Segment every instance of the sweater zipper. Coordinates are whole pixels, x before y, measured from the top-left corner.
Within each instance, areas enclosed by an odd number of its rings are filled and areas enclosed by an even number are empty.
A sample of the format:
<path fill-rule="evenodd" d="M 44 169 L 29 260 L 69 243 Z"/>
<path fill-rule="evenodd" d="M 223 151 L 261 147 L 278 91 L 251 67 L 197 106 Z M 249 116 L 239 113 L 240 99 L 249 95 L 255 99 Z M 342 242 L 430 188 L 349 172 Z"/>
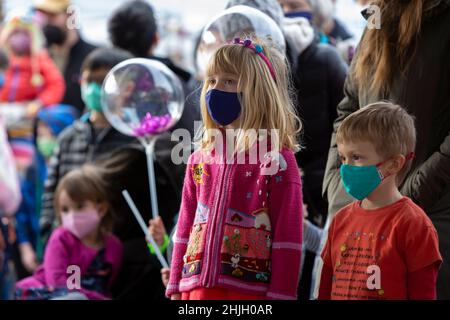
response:
<path fill-rule="evenodd" d="M 221 255 L 220 252 L 220 248 L 222 243 L 223 233 L 223 225 L 226 218 L 225 207 L 228 197 L 226 191 L 228 190 L 229 180 L 232 170 L 232 164 L 226 166 L 226 170 L 222 192 L 223 190 L 224 194 L 220 203 L 218 214 L 217 214 L 218 224 L 216 230 L 218 234 L 217 236 L 213 238 L 214 245 L 213 246 L 213 251 L 211 263 L 213 266 L 213 271 L 210 275 L 210 285 L 212 286 L 216 285 L 219 277 L 220 259 Z"/>
<path fill-rule="evenodd" d="M 219 183 L 218 188 L 216 191 L 216 196 L 212 207 L 213 211 L 211 215 L 210 225 L 211 227 L 207 232 L 207 239 L 205 251 L 206 255 L 205 256 L 205 263 L 206 269 L 204 273 L 203 272 L 202 282 L 205 287 L 209 287 L 209 280 L 208 282 L 209 277 L 208 273 L 210 272 L 211 258 L 211 249 L 212 239 L 215 232 L 215 227 L 216 223 L 215 223 L 217 215 L 216 213 L 217 211 L 218 203 L 220 200 L 220 192 L 226 168 L 226 166 L 224 169 L 219 171 Z"/>

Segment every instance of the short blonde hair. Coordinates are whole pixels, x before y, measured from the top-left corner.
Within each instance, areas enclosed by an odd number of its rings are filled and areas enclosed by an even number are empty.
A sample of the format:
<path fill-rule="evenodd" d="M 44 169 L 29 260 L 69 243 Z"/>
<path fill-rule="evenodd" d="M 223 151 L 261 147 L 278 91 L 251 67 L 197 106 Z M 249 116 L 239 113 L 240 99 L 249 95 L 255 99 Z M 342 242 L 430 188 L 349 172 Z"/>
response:
<path fill-rule="evenodd" d="M 377 153 L 384 158 L 388 158 L 400 154 L 407 156 L 415 150 L 416 138 L 416 133 L 413 115 L 409 115 L 407 111 L 399 105 L 395 105 L 389 102 L 381 101 L 366 106 L 348 116 L 338 128 L 336 139 L 337 144 L 341 144 L 345 142 L 370 142 L 374 146 Z M 404 177 L 411 167 L 411 161 L 408 161 L 399 173 L 397 177 Z"/>
<path fill-rule="evenodd" d="M 293 103 L 288 64 L 285 57 L 274 48 L 266 45 L 260 40 L 251 39 L 253 44 L 260 44 L 264 54 L 271 63 L 275 74 L 275 80 L 271 75 L 270 71 L 264 60 L 251 49 L 239 44 L 227 44 L 219 48 L 213 55 L 208 64 L 200 100 L 203 123 L 203 129 L 201 141 L 202 148 L 207 149 L 213 145 L 213 139 L 207 130 L 220 128 L 212 119 L 208 113 L 205 98 L 208 88 L 208 77 L 219 72 L 233 74 L 238 77 L 237 91 L 244 93 L 239 97 L 242 108 L 240 119 L 240 128 L 244 131 L 250 129 L 278 129 L 278 140 L 280 148 L 285 147 L 298 152 L 298 135 L 301 129 L 301 123 Z M 255 141 L 244 140 L 249 137 L 244 134 L 237 134 L 237 149 L 241 151 L 249 149 Z"/>

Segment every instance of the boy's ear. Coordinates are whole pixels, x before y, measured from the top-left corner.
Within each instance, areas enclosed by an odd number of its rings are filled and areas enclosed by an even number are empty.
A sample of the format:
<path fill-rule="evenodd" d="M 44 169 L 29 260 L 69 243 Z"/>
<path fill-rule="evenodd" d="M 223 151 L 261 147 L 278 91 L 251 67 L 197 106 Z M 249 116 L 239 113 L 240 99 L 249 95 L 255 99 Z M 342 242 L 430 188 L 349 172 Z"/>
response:
<path fill-rule="evenodd" d="M 98 214 L 103 218 L 106 214 L 109 208 L 109 206 L 107 202 L 99 202 L 97 206 Z"/>
<path fill-rule="evenodd" d="M 388 168 L 391 174 L 397 174 L 404 166 L 406 162 L 406 159 L 404 155 L 400 154 L 399 154 L 392 157 L 392 160 Z"/>

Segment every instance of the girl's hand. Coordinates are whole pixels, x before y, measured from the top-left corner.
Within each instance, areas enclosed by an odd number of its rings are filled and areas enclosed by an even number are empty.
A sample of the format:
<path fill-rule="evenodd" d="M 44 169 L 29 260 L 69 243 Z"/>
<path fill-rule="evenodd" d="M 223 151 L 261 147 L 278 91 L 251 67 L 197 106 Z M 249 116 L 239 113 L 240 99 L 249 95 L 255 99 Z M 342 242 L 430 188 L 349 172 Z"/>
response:
<path fill-rule="evenodd" d="M 21 243 L 19 246 L 21 261 L 23 265 L 28 272 L 32 273 L 37 269 L 38 265 L 36 254 L 32 247 L 30 243 L 26 242 L 27 243 Z"/>
<path fill-rule="evenodd" d="M 181 300 L 181 294 L 177 293 L 178 294 L 172 294 L 171 296 L 171 300 Z"/>
<path fill-rule="evenodd" d="M 161 276 L 162 282 L 165 287 L 167 287 L 168 282 L 169 282 L 170 273 L 170 269 L 166 268 L 162 268 L 161 271 Z"/>
<path fill-rule="evenodd" d="M 149 232 L 155 240 L 156 244 L 160 247 L 163 245 L 164 241 L 164 236 L 166 235 L 166 231 L 164 225 L 164 224 L 160 216 L 158 216 L 158 217 L 149 221 Z"/>

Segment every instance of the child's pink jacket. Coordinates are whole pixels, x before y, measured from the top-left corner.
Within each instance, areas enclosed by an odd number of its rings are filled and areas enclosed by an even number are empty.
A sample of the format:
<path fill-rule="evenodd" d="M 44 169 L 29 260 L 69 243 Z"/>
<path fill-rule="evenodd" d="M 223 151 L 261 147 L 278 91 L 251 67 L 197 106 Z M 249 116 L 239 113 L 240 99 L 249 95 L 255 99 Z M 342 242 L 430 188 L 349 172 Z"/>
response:
<path fill-rule="evenodd" d="M 259 158 L 256 164 L 249 164 L 248 155 L 244 164 L 220 164 L 216 162 L 203 151 L 197 151 L 190 156 L 186 171 L 179 219 L 175 236 L 170 278 L 166 293 L 168 297 L 175 293 L 185 292 L 200 287 L 220 287 L 263 296 L 269 299 L 296 299 L 300 268 L 302 236 L 302 197 L 300 176 L 293 152 L 283 148 L 277 161 L 275 152 L 269 153 L 278 165 L 277 169 L 269 175 L 262 175 L 263 166 Z M 263 161 L 266 166 L 271 162 Z"/>

